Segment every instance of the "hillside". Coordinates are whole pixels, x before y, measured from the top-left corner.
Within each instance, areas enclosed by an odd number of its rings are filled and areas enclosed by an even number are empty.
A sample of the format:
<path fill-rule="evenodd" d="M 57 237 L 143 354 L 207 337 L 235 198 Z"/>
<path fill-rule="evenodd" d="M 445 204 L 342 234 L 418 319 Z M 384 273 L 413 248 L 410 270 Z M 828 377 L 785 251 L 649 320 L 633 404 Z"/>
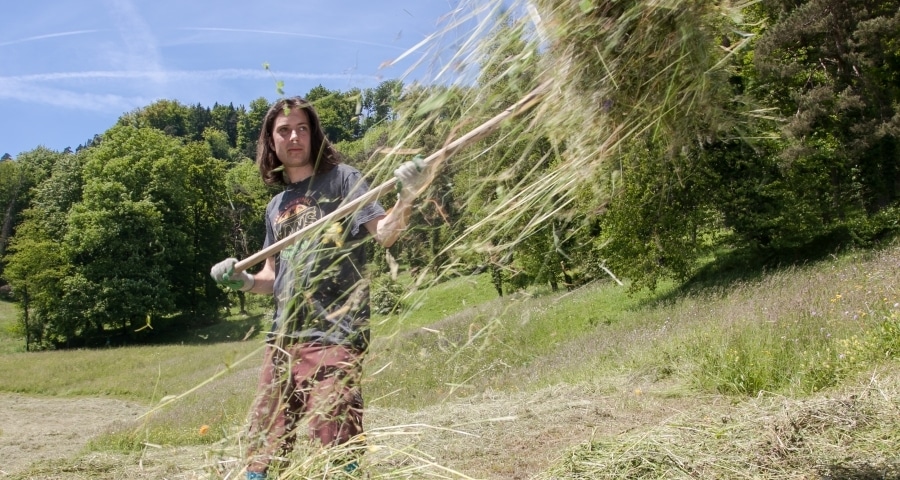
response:
<path fill-rule="evenodd" d="M 655 294 L 628 295 L 615 284 L 592 284 L 572 292 L 536 292 L 498 299 L 485 294 L 478 278 L 459 278 L 411 296 L 408 315 L 376 318 L 376 337 L 367 367 L 367 470 L 373 478 L 763 478 L 900 478 L 896 449 L 900 428 L 900 292 L 900 245 L 882 251 L 851 253 L 806 266 L 786 267 L 756 278 L 692 290 L 664 286 Z M 258 335 L 250 341 L 35 354 L 7 353 L 0 356 L 0 389 L 5 407 L 24 402 L 35 408 L 15 410 L 20 423 L 0 423 L 0 453 L 19 445 L 18 461 L 10 468 L 7 454 L 0 466 L 8 478 L 234 478 L 240 431 L 258 360 Z M 65 368 L 77 373 L 80 364 L 94 379 L 58 387 L 39 373 Z M 178 395 L 207 380 L 206 384 L 140 422 L 120 423 L 168 395 Z M 291 478 L 316 478 L 317 457 L 300 453 Z M 59 433 L 17 430 L 17 425 L 37 425 L 52 417 Z M 34 438 L 70 437 L 68 448 L 36 445 Z M 84 449 L 76 450 L 90 436 L 73 433 L 104 430 Z M 129 388 L 113 389 L 124 378 L 145 378 Z M 78 413 L 104 410 L 104 419 Z M 60 413 L 57 418 L 42 413 L 48 408 Z"/>

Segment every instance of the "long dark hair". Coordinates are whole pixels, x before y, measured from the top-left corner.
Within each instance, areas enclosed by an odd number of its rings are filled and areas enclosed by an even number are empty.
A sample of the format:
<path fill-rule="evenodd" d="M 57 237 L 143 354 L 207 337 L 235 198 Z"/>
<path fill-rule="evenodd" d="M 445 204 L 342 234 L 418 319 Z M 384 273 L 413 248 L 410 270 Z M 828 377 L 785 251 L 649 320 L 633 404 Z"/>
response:
<path fill-rule="evenodd" d="M 314 173 L 319 174 L 329 171 L 335 166 L 341 163 L 340 155 L 333 147 L 326 137 L 318 116 L 313 106 L 306 100 L 300 97 L 281 98 L 271 106 L 264 119 L 257 145 L 257 163 L 264 182 L 269 186 L 283 185 L 287 183 L 282 171 L 273 171 L 277 168 L 282 166 L 282 162 L 278 159 L 274 149 L 273 133 L 272 131 L 275 120 L 279 114 L 284 114 L 294 108 L 300 108 L 306 111 L 310 123 L 311 139 L 310 161 L 314 161 Z"/>

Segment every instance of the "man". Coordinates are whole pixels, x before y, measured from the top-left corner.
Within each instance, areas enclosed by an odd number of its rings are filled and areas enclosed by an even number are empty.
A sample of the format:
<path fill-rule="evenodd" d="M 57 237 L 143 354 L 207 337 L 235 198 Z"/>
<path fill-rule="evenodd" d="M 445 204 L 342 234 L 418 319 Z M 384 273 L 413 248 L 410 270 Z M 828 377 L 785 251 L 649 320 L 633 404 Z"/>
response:
<path fill-rule="evenodd" d="M 394 172 L 401 186 L 397 203 L 388 213 L 376 202 L 365 205 L 345 219 L 308 238 L 302 238 L 275 257 L 268 258 L 259 273 L 234 272 L 235 258 L 226 259 L 213 267 L 210 274 L 218 282 L 236 290 L 275 295 L 274 323 L 269 335 L 256 398 L 250 415 L 247 479 L 264 479 L 272 459 L 291 451 L 301 428 L 313 442 L 326 446 L 341 445 L 362 433 L 361 360 L 368 346 L 369 288 L 361 272 L 366 262 L 362 241 L 369 235 L 386 248 L 392 246 L 408 223 L 414 198 L 432 181 L 432 175 L 417 161 L 404 163 Z M 315 109 L 303 98 L 295 97 L 277 101 L 266 114 L 258 142 L 257 163 L 265 183 L 284 187 L 267 205 L 265 248 L 334 211 L 338 207 L 366 193 L 368 187 L 359 170 L 344 164 L 325 136 Z"/>

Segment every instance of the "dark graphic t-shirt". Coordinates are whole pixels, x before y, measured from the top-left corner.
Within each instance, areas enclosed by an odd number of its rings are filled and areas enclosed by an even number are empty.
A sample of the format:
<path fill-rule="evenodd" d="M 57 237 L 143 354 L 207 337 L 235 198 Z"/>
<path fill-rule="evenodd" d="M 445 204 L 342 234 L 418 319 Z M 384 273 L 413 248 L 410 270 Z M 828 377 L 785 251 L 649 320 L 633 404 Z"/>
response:
<path fill-rule="evenodd" d="M 325 344 L 345 344 L 364 350 L 368 342 L 369 299 L 368 286 L 361 273 L 366 261 L 362 240 L 366 237 L 365 223 L 386 213 L 376 201 L 361 207 L 347 218 L 317 228 L 284 250 L 276 257 L 275 300 L 274 324 L 270 338 L 280 338 L 293 342 L 317 342 Z M 266 247 L 313 223 L 368 191 L 368 186 L 359 170 L 341 163 L 330 171 L 288 186 L 271 200 L 266 209 Z"/>

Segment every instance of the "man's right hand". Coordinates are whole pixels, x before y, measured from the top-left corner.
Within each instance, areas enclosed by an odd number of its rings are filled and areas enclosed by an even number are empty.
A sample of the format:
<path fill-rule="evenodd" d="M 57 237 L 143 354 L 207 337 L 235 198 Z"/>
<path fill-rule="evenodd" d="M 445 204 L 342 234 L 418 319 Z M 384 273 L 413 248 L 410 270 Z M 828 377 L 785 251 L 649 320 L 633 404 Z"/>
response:
<path fill-rule="evenodd" d="M 213 279 L 218 283 L 230 289 L 242 291 L 246 292 L 253 288 L 255 281 L 253 276 L 243 271 L 235 273 L 234 267 L 237 262 L 237 258 L 228 258 L 213 266 L 210 273 Z"/>

